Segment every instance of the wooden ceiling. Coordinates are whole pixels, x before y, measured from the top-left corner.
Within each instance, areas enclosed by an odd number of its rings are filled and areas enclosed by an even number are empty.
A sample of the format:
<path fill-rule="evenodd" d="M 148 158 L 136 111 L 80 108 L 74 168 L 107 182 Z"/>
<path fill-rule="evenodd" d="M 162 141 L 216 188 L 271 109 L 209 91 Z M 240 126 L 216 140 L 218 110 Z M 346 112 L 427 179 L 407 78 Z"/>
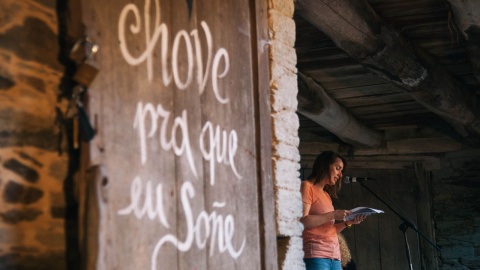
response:
<path fill-rule="evenodd" d="M 320 0 L 297 0 L 295 13 L 297 65 L 299 76 L 299 101 L 300 135 L 301 141 L 323 141 L 328 140 L 357 147 L 379 147 L 392 139 L 391 130 L 415 129 L 417 137 L 430 138 L 447 137 L 470 147 L 477 147 L 480 135 L 479 117 L 480 83 L 479 57 L 480 33 L 478 24 L 480 15 L 480 1 L 470 0 Z M 411 133 L 404 138 L 412 138 Z M 352 121 L 357 125 L 352 127 Z"/>

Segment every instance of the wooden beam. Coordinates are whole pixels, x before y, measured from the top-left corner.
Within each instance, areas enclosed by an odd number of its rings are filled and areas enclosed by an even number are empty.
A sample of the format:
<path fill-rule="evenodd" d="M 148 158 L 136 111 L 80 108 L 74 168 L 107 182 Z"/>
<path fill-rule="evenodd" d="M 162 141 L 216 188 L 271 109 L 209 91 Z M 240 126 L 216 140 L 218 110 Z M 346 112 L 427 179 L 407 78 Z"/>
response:
<path fill-rule="evenodd" d="M 477 81 L 480 81 L 480 45 L 477 40 L 480 40 L 480 1 L 472 0 L 447 0 L 450 4 L 453 11 L 453 17 L 457 26 L 464 37 L 467 41 L 468 45 L 470 59 Z"/>
<path fill-rule="evenodd" d="M 370 169 L 410 169 L 414 168 L 414 162 L 420 162 L 427 171 L 438 170 L 441 168 L 440 162 L 440 158 L 433 155 L 395 155 L 387 156 L 383 155 L 373 156 L 358 156 L 348 157 L 343 153 L 347 158 L 347 168 L 349 169 L 353 168 Z M 317 155 L 312 155 L 302 154 L 300 163 L 303 168 L 312 168 Z"/>
<path fill-rule="evenodd" d="M 298 112 L 309 118 L 323 127 L 327 129 L 345 142 L 358 147 L 375 147 L 380 146 L 382 142 L 383 134 L 368 127 L 353 117 L 345 108 L 338 104 L 335 100 L 328 96 L 322 87 L 316 83 L 310 78 L 301 73 L 298 73 L 298 83 L 299 87 L 298 98 Z"/>
<path fill-rule="evenodd" d="M 297 0 L 295 3 L 296 11 L 303 17 L 327 35 L 343 50 L 373 72 L 378 75 L 389 80 L 401 88 L 430 110 L 444 118 L 463 136 L 467 138 L 477 138 L 480 133 L 480 102 L 473 92 L 468 90 L 431 57 L 420 49 L 411 44 L 390 26 L 382 20 L 365 0 L 352 1 L 344 0 Z"/>
<path fill-rule="evenodd" d="M 387 142 L 386 147 L 372 148 L 362 148 L 353 150 L 354 155 L 362 156 L 381 155 L 393 155 L 412 154 L 435 153 L 440 153 L 457 151 L 462 150 L 463 147 L 461 143 L 449 137 L 443 137 L 439 138 L 426 138 L 406 139 Z M 300 154 L 302 155 L 306 154 L 315 155 L 324 151 L 334 151 L 339 152 L 344 155 L 349 155 L 350 153 L 346 150 L 342 150 L 339 144 L 334 143 L 314 142 L 302 142 L 299 147 Z"/>

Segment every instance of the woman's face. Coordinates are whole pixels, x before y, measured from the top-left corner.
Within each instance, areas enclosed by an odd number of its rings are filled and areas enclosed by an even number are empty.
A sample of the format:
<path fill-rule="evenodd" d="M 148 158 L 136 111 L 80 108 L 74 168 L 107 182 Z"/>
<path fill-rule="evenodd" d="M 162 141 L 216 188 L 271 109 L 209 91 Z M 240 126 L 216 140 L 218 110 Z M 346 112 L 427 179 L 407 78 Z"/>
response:
<path fill-rule="evenodd" d="M 336 182 L 341 180 L 343 175 L 342 176 L 343 165 L 344 167 L 343 161 L 339 158 L 337 158 L 336 161 L 331 164 L 330 165 L 330 171 L 329 169 L 330 175 L 328 180 L 327 178 L 326 184 L 331 185 L 335 185 Z"/>

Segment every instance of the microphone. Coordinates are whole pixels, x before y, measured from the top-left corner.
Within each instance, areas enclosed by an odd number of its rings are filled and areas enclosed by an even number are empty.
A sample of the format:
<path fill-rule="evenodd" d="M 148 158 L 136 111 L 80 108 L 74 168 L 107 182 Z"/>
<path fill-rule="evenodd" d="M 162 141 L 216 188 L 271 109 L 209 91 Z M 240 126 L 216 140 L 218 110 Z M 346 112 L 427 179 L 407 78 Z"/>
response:
<path fill-rule="evenodd" d="M 346 184 L 358 182 L 369 181 L 373 181 L 376 179 L 369 177 L 354 177 L 346 176 L 344 182 Z"/>

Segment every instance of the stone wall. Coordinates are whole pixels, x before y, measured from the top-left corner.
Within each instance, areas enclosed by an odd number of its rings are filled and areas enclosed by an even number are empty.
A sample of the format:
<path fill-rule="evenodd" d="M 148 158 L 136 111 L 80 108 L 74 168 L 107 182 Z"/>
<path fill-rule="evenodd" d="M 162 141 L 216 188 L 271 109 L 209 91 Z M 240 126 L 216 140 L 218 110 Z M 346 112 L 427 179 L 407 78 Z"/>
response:
<path fill-rule="evenodd" d="M 0 269 L 65 269 L 65 202 L 63 188 L 68 166 L 62 121 L 62 112 L 65 108 L 66 101 L 59 102 L 60 91 L 59 87 L 63 73 L 63 65 L 58 61 L 59 55 L 58 28 L 55 1 L 27 0 L 22 1 L 2 0 L 0 4 L 0 228 Z"/>
<path fill-rule="evenodd" d="M 435 224 L 435 232 L 436 242 L 442 249 L 439 265 L 441 270 L 460 269 L 480 269 L 480 153 L 478 150 L 448 153 L 442 161 L 441 169 L 433 172 L 432 182 L 433 180 L 433 208 Z"/>
<path fill-rule="evenodd" d="M 465 151 L 452 153 L 448 153 L 442 161 L 441 169 L 433 172 L 433 206 L 435 225 L 435 235 L 437 243 L 442 249 L 439 265 L 441 270 L 460 269 L 480 269 L 480 153 L 477 149 L 473 151 Z"/>
<path fill-rule="evenodd" d="M 65 203 L 63 189 L 63 181 L 66 175 L 67 159 L 58 155 L 58 153 L 37 148 L 24 146 L 25 147 L 9 147 L 0 149 L 0 194 L 2 203 L 0 205 L 0 269 L 65 269 L 65 238 L 64 229 Z"/>
<path fill-rule="evenodd" d="M 301 235 L 303 230 L 303 225 L 299 222 L 302 212 L 301 196 L 299 191 L 300 185 L 299 163 L 300 157 L 298 149 L 299 141 L 298 133 L 299 121 L 296 114 L 297 106 L 297 81 L 296 54 L 294 49 L 295 37 L 295 24 L 293 19 L 294 5 L 293 0 L 270 0 L 268 15 L 270 42 L 271 91 L 273 150 L 273 174 L 275 190 L 279 268 L 292 270 L 305 268 L 303 261 L 303 247 Z"/>

